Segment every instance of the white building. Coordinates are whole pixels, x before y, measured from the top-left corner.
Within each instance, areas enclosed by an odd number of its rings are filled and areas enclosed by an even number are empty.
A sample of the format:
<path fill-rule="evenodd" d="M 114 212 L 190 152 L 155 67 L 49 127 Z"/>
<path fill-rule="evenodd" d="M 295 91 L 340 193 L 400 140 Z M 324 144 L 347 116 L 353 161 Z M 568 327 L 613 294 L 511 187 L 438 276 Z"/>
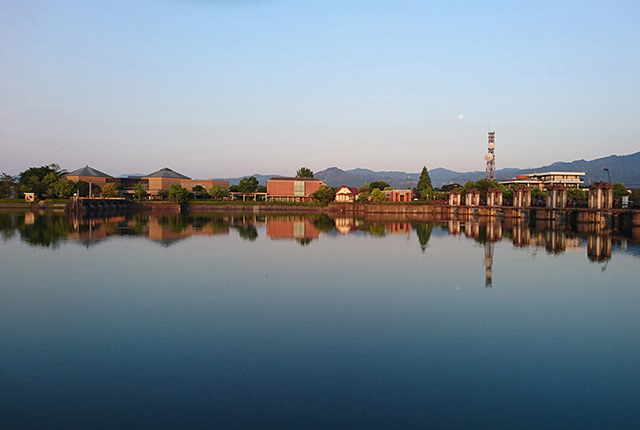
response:
<path fill-rule="evenodd" d="M 513 185 L 526 185 L 534 188 L 545 189 L 550 186 L 555 185 L 562 185 L 568 188 L 579 188 L 583 183 L 581 176 L 585 176 L 585 172 L 546 172 L 544 173 L 535 173 L 517 176 L 513 179 L 505 181 L 501 181 L 500 183 L 506 186 Z"/>

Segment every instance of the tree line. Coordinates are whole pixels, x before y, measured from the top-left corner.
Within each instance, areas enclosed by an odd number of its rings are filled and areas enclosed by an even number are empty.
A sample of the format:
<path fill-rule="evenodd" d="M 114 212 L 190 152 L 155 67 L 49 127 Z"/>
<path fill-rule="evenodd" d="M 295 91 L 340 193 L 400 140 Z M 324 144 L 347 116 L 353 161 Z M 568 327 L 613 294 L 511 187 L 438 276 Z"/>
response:
<path fill-rule="evenodd" d="M 96 197 L 115 197 L 120 195 L 115 184 L 109 183 L 101 188 L 83 181 L 74 182 L 65 178 L 66 171 L 56 164 L 28 168 L 15 177 L 4 173 L 0 176 L 0 198 L 23 198 L 25 193 L 34 193 L 37 199 L 68 199 L 77 192 L 80 197 Z M 455 190 L 461 192 L 463 198 L 468 190 L 475 189 L 479 191 L 482 199 L 486 199 L 487 192 L 491 187 L 502 190 L 504 199 L 513 200 L 513 191 L 498 182 L 485 180 L 469 181 L 464 184 L 448 184 L 438 188 L 433 185 L 426 165 L 422 170 L 416 186 L 412 190 L 413 198 L 421 201 L 438 200 L 446 200 L 450 192 Z M 185 202 L 195 198 L 227 199 L 231 192 L 246 194 L 259 193 L 266 193 L 266 186 L 260 184 L 253 175 L 241 179 L 238 185 L 233 185 L 227 189 L 216 185 L 207 191 L 203 186 L 198 185 L 189 190 L 179 185 L 173 185 L 167 190 L 159 190 L 159 198 L 180 202 Z M 384 191 L 393 189 L 386 181 L 374 181 L 360 187 L 357 202 L 382 201 L 386 200 Z M 337 188 L 322 186 L 319 190 L 312 194 L 312 198 L 324 203 L 333 202 Z M 623 184 L 615 183 L 613 187 L 614 198 L 619 199 L 624 196 L 629 196 L 631 200 L 640 201 L 640 189 L 636 189 L 631 195 Z M 587 191 L 578 188 L 568 188 L 568 198 L 578 201 L 587 201 Z M 144 199 L 148 194 L 143 183 L 139 181 L 134 188 L 134 196 L 140 200 Z M 314 172 L 306 167 L 302 167 L 296 171 L 296 178 L 314 178 Z M 532 199 L 545 200 L 546 192 L 542 189 L 532 188 Z"/>

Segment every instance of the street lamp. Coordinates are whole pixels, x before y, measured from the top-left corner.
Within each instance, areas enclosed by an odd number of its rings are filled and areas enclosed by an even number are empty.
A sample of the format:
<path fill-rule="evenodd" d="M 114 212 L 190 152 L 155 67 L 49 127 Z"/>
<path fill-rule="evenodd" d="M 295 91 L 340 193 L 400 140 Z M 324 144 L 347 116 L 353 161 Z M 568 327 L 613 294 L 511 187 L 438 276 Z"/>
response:
<path fill-rule="evenodd" d="M 608 168 L 603 168 L 604 171 L 607 171 L 609 182 L 610 185 L 611 183 L 610 173 Z"/>

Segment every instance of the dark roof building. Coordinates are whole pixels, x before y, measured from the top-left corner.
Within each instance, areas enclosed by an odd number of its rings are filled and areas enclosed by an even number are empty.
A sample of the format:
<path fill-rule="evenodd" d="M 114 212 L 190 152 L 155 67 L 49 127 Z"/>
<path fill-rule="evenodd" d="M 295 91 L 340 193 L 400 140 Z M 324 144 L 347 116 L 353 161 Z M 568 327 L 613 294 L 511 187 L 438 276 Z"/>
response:
<path fill-rule="evenodd" d="M 97 170 L 87 165 L 85 167 L 75 170 L 64 175 L 65 176 L 74 176 L 95 177 L 112 177 L 112 176 Z"/>
<path fill-rule="evenodd" d="M 153 173 L 144 176 L 144 178 L 164 178 L 185 179 L 192 179 L 188 177 L 172 170 L 172 169 L 166 167 L 164 168 L 159 170 Z"/>
<path fill-rule="evenodd" d="M 87 165 L 87 166 L 73 171 L 64 175 L 65 178 L 72 181 L 76 183 L 81 181 L 89 183 L 102 187 L 113 178 L 112 176 L 97 170 Z"/>
<path fill-rule="evenodd" d="M 168 190 L 173 185 L 181 185 L 181 181 L 186 180 L 192 180 L 188 177 L 166 167 L 143 177 L 143 179 L 148 181 L 148 193 L 153 196 L 158 195 L 160 190 Z"/>

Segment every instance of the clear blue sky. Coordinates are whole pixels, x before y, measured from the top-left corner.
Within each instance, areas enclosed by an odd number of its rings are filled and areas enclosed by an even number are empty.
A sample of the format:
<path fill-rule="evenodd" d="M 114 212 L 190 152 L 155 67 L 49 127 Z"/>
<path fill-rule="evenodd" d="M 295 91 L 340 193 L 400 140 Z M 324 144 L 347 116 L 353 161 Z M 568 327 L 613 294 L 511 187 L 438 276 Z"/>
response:
<path fill-rule="evenodd" d="M 15 174 L 28 167 L 56 162 L 69 171 L 88 164 L 109 174 L 148 173 L 167 166 L 194 178 L 231 177 L 256 173 L 289 175 L 302 165 L 317 171 L 331 166 L 419 172 L 424 164 L 430 169 L 444 167 L 460 171 L 483 170 L 488 128 L 496 131 L 496 167 L 537 167 L 554 161 L 628 154 L 640 151 L 640 1 L 437 1 L 231 0 L 83 1 L 0 0 L 0 172 Z"/>

